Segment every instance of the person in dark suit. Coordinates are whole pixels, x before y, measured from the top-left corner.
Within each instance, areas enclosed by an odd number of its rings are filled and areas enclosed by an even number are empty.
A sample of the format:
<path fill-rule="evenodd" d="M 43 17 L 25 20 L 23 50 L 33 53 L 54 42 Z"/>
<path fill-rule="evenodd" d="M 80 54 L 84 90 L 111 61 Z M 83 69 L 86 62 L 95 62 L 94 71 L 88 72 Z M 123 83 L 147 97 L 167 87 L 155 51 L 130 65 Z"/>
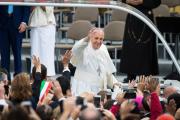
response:
<path fill-rule="evenodd" d="M 21 72 L 22 70 L 21 55 L 22 39 L 24 35 L 27 25 L 26 25 L 28 21 L 30 12 L 30 8 L 26 6 L 16 6 L 8 5 L 6 6 L 0 6 L 0 43 L 1 61 L 1 67 L 7 69 L 8 73 L 10 73 L 10 48 L 12 48 L 12 50 L 14 57 L 14 75 Z M 8 75 L 9 80 L 10 79 L 10 75 Z"/>
<path fill-rule="evenodd" d="M 156 42 L 155 35 L 149 27 L 138 18 L 130 14 L 128 14 L 126 21 L 126 23 L 124 35 L 121 60 L 120 67 L 120 72 L 128 74 L 127 75 L 127 79 L 123 82 L 127 82 L 130 80 L 136 79 L 137 74 L 138 75 L 146 75 L 146 76 L 150 75 L 154 75 L 158 74 L 158 63 L 157 59 Z M 143 13 L 149 18 L 153 21 L 153 16 L 152 9 L 157 7 L 161 4 L 161 0 L 122 0 L 122 2 L 126 3 L 134 7 L 139 10 Z"/>

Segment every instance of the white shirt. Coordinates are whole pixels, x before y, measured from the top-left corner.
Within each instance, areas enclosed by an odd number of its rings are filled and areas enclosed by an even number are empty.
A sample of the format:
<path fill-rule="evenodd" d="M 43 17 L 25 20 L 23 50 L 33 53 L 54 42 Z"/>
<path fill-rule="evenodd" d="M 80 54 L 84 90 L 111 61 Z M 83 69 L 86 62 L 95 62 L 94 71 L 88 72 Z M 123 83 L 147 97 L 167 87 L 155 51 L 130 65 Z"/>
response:
<path fill-rule="evenodd" d="M 54 25 L 56 24 L 55 20 L 54 11 L 54 7 L 48 6 L 45 7 L 45 11 L 39 6 L 37 7 L 35 7 L 32 12 L 29 18 L 29 27 L 40 27 L 45 26 L 50 24 L 54 24 Z"/>

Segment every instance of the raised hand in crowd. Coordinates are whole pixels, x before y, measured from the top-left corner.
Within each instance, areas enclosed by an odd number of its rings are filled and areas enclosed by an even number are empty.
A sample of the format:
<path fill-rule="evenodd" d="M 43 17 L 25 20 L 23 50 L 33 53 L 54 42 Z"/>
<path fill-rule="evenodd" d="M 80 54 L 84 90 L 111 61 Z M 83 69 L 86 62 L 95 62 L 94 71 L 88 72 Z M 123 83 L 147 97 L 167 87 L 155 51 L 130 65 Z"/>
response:
<path fill-rule="evenodd" d="M 151 93 L 154 92 L 156 92 L 159 96 L 160 90 L 160 85 L 158 79 L 154 78 L 151 77 L 151 76 L 147 79 L 149 79 L 147 83 L 147 88 Z"/>
<path fill-rule="evenodd" d="M 166 104 L 166 108 L 167 112 L 174 116 L 176 112 L 176 104 L 174 99 L 172 99 L 169 101 L 170 102 Z"/>
<path fill-rule="evenodd" d="M 150 118 L 152 120 L 156 120 L 158 116 L 160 116 L 162 113 L 162 107 L 159 99 L 160 89 L 160 85 L 158 79 L 154 78 L 153 79 L 151 75 L 150 77 L 148 77 L 147 85 L 147 89 L 150 91 L 151 95 L 150 110 L 151 113 Z"/>
<path fill-rule="evenodd" d="M 76 120 L 78 118 L 81 111 L 81 106 L 76 106 L 71 113 L 71 118 L 74 120 Z"/>
<path fill-rule="evenodd" d="M 146 84 L 146 79 L 147 81 L 148 77 L 145 77 L 144 75 L 140 75 L 142 76 L 139 76 L 139 80 L 137 82 L 137 89 L 143 92 L 146 88 L 147 82 Z"/>
<path fill-rule="evenodd" d="M 125 93 L 118 93 L 116 97 L 116 101 L 120 104 L 125 100 L 124 97 Z"/>
<path fill-rule="evenodd" d="M 136 87 L 136 81 L 134 80 L 129 80 L 128 87 L 128 89 L 132 89 L 132 88 Z"/>
<path fill-rule="evenodd" d="M 180 118 L 180 108 L 176 111 L 175 118 L 177 120 L 179 120 Z"/>
<path fill-rule="evenodd" d="M 71 50 L 67 50 L 63 56 L 62 58 L 62 62 L 64 67 L 68 67 L 68 65 L 72 56 L 72 51 Z"/>
<path fill-rule="evenodd" d="M 64 97 L 62 91 L 62 89 L 58 81 L 53 80 L 52 83 L 52 89 L 54 93 L 54 95 L 58 100 Z"/>
<path fill-rule="evenodd" d="M 143 93 L 145 89 L 146 91 L 147 82 L 147 78 L 148 80 L 149 76 L 145 77 L 145 75 L 143 75 L 139 76 L 139 79 L 137 81 L 137 94 L 136 92 L 137 96 L 143 96 Z"/>
<path fill-rule="evenodd" d="M 54 95 L 54 91 L 52 90 L 50 90 L 47 94 L 46 96 L 45 94 L 45 97 L 42 102 L 43 103 L 38 104 L 41 105 L 47 105 L 51 103 L 52 101 L 52 99 Z"/>
<path fill-rule="evenodd" d="M 41 65 L 39 57 L 38 57 L 34 55 L 33 54 L 32 61 L 33 64 L 36 68 L 36 72 L 41 72 Z"/>
<path fill-rule="evenodd" d="M 58 81 L 52 80 L 47 80 L 49 81 L 53 84 L 52 85 L 51 89 L 45 97 L 41 105 L 47 105 L 51 103 L 52 101 L 53 103 L 52 99 L 54 96 L 59 100 L 64 97 L 62 91 L 60 84 L 59 85 Z"/>
<path fill-rule="evenodd" d="M 103 109 L 102 112 L 104 116 L 103 119 L 108 120 L 116 120 L 115 115 L 114 117 L 113 112 L 112 114 L 109 110 Z"/>
<path fill-rule="evenodd" d="M 64 111 L 62 115 L 61 116 L 60 120 L 67 120 L 76 106 L 75 103 L 75 98 L 74 97 L 70 97 L 66 99 L 63 104 Z"/>
<path fill-rule="evenodd" d="M 134 102 L 129 100 L 125 100 L 121 105 L 120 110 L 121 119 L 123 120 L 135 107 L 135 103 Z"/>

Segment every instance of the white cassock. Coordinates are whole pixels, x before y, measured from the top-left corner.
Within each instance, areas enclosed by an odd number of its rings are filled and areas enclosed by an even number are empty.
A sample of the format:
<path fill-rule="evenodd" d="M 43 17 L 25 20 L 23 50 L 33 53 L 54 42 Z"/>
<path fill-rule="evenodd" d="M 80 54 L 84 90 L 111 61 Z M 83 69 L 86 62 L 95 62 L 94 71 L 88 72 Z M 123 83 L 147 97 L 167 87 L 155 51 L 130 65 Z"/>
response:
<path fill-rule="evenodd" d="M 51 76 L 55 75 L 54 55 L 55 43 L 55 39 L 56 25 L 55 21 L 54 12 L 53 13 L 54 8 L 53 7 L 49 7 L 45 6 L 46 12 L 40 7 L 35 7 L 35 8 L 31 14 L 30 16 L 29 25 L 31 28 L 30 34 L 31 48 L 31 55 L 35 55 L 40 58 L 41 63 L 45 65 L 47 68 L 47 76 Z M 32 69 L 32 66 L 31 67 Z"/>
<path fill-rule="evenodd" d="M 96 50 L 92 48 L 91 42 L 87 42 L 87 38 L 84 38 L 76 43 L 73 47 L 72 50 L 72 55 L 71 62 L 75 67 L 76 65 L 76 69 L 75 73 L 74 78 L 72 81 L 72 91 L 75 96 L 79 95 L 83 92 L 93 92 L 96 94 L 101 90 L 106 90 L 107 88 L 107 86 L 111 88 L 112 88 L 114 83 L 117 83 L 117 81 L 113 75 L 112 73 L 116 72 L 116 69 L 110 57 L 106 47 L 103 43 L 100 48 Z"/>

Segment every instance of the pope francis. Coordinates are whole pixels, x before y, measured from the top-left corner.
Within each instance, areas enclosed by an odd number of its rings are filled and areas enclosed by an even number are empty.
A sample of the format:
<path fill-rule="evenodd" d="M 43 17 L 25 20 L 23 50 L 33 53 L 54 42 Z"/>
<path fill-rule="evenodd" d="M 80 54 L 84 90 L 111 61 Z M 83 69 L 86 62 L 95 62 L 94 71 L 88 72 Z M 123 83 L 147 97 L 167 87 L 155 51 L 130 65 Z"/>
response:
<path fill-rule="evenodd" d="M 116 69 L 110 57 L 107 49 L 105 45 L 103 44 L 104 34 L 103 30 L 99 28 L 95 28 L 91 29 L 87 37 L 84 38 L 80 40 L 73 46 L 72 51 L 72 55 L 71 62 L 76 68 L 74 78 L 72 81 L 72 90 L 73 94 L 77 96 L 84 92 L 93 92 L 96 94 L 101 90 L 106 90 L 108 86 L 109 87 L 112 88 L 114 84 L 118 82 L 115 78 L 112 73 L 116 72 Z"/>

